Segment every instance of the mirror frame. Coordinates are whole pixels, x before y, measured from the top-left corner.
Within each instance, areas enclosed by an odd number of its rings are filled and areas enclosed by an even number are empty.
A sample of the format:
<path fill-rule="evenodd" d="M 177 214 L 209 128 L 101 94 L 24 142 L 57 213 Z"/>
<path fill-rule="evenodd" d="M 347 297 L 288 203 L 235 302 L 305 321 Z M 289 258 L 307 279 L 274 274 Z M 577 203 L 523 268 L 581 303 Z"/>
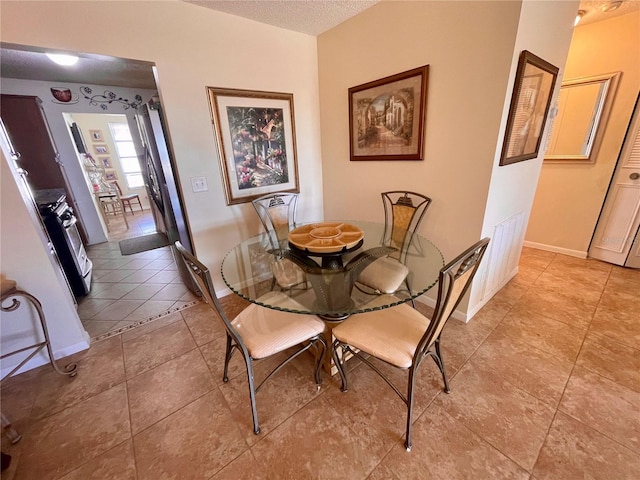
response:
<path fill-rule="evenodd" d="M 552 163 L 595 163 L 598 151 L 603 138 L 604 133 L 612 107 L 613 102 L 620 78 L 622 72 L 615 72 L 594 76 L 578 78 L 562 82 L 560 89 L 567 87 L 572 87 L 597 83 L 603 83 L 605 87 L 598 100 L 596 106 L 595 119 L 589 133 L 591 139 L 591 143 L 585 155 L 575 155 L 567 154 L 549 155 L 545 154 L 544 161 Z M 549 141 L 554 128 L 558 128 L 558 124 L 554 121 L 549 131 Z M 556 117 L 560 111 L 556 110 Z"/>

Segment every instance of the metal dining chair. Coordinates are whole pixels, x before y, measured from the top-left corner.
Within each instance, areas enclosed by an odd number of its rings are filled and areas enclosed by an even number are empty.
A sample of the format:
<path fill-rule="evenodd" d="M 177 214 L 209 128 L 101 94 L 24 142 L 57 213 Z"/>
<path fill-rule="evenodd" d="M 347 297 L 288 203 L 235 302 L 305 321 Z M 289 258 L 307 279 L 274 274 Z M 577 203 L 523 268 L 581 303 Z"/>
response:
<path fill-rule="evenodd" d="M 390 191 L 381 193 L 384 208 L 385 220 L 384 236 L 380 245 L 397 248 L 395 252 L 377 260 L 364 269 L 357 278 L 356 287 L 365 293 L 377 295 L 396 293 L 404 282 L 406 290 L 410 290 L 409 282 L 407 278 L 409 271 L 404 262 L 414 235 L 423 220 L 424 215 L 432 200 L 423 194 L 407 191 Z"/>
<path fill-rule="evenodd" d="M 215 292 L 209 269 L 199 261 L 177 241 L 175 246 L 205 300 L 223 321 L 227 337 L 223 378 L 223 382 L 228 382 L 228 371 L 229 363 L 236 350 L 242 355 L 246 366 L 252 413 L 254 432 L 257 436 L 260 432 L 256 402 L 256 394 L 268 379 L 296 357 L 313 347 L 316 354 L 316 362 L 314 374 L 318 389 L 321 382 L 320 369 L 327 345 L 324 335 L 325 324 L 315 315 L 296 314 L 268 308 L 252 303 L 233 319 L 229 319 L 223 309 Z M 293 349 L 285 359 L 267 375 L 259 385 L 254 385 L 254 361 L 272 356 L 289 349 Z M 272 298 L 264 302 L 270 304 L 277 303 L 284 309 L 303 310 L 302 306 L 281 292 L 268 292 L 267 295 L 281 297 L 277 302 Z"/>
<path fill-rule="evenodd" d="M 289 231 L 295 228 L 295 223 L 298 193 L 279 192 L 262 196 L 253 200 L 252 203 L 269 238 L 272 248 L 276 252 L 271 266 L 274 280 L 281 289 L 286 290 L 297 288 L 305 289 L 307 285 L 307 278 L 305 274 L 297 265 L 278 253 L 282 248 L 283 242 L 287 242 Z"/>
<path fill-rule="evenodd" d="M 489 242 L 489 238 L 483 238 L 442 268 L 439 274 L 439 286 L 434 313 L 431 320 L 406 303 L 391 308 L 353 315 L 331 331 L 335 339 L 332 346 L 332 356 L 342 380 L 341 390 L 345 393 L 348 389 L 346 370 L 342 360 L 349 354 L 356 356 L 383 378 L 407 406 L 407 416 L 405 446 L 408 452 L 412 448 L 411 436 L 412 416 L 417 370 L 423 359 L 429 356 L 434 360 L 442 375 L 446 394 L 450 392 L 440 345 L 443 327 L 454 311 L 467 291 L 478 269 Z M 408 371 L 408 383 L 406 396 L 367 356 L 374 357 L 394 367 Z"/>

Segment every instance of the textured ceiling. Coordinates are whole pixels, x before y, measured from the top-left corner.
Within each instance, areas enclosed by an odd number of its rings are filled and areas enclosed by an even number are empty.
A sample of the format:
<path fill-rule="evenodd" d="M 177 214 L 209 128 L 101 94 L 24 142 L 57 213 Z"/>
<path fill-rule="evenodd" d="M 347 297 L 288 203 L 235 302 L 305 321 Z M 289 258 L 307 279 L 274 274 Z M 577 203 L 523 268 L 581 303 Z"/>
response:
<path fill-rule="evenodd" d="M 189 3 L 257 21 L 262 23 L 316 36 L 336 26 L 379 2 L 380 0 L 266 0 L 259 1 L 248 0 L 183 0 Z"/>
<path fill-rule="evenodd" d="M 135 88 L 156 89 L 151 63 L 104 56 L 79 53 L 80 59 L 74 67 L 61 67 L 51 62 L 44 54 L 44 49 L 28 48 L 2 43 L 0 47 L 0 73 L 2 77 L 57 82 L 82 83 Z M 334 27 L 372 6 L 381 0 L 352 0 L 348 1 L 326 0 L 307 1 L 303 0 L 265 0 L 261 1 L 245 0 L 210 1 L 205 0 L 184 0 L 189 3 L 243 17 L 287 29 L 312 35 L 317 35 Z M 640 0 L 624 0 L 618 9 L 606 13 L 602 12 L 602 5 L 612 2 L 605 0 L 582 0 L 579 7 L 586 12 L 580 25 L 587 24 L 640 10 Z"/>

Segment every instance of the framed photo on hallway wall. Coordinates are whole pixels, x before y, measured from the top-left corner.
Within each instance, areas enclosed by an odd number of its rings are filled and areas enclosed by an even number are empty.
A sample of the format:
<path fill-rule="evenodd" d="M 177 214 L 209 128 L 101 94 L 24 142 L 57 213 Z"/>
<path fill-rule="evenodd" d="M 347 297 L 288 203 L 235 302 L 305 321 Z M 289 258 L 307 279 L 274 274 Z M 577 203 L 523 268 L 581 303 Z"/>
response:
<path fill-rule="evenodd" d="M 428 78 L 428 64 L 414 69 L 354 87 L 349 88 L 349 121 L 350 161 L 375 160 L 423 160 L 423 147 Z"/>
<path fill-rule="evenodd" d="M 221 171 L 228 205 L 249 202 L 260 196 L 280 191 L 299 192 L 298 171 L 295 134 L 293 102 L 293 94 L 207 87 L 210 107 L 219 153 Z"/>
<path fill-rule="evenodd" d="M 507 165 L 535 158 L 538 156 L 545 124 L 549 110 L 553 91 L 559 70 L 558 68 L 528 51 L 524 50 L 520 55 L 502 149 L 500 161 L 501 166 Z"/>

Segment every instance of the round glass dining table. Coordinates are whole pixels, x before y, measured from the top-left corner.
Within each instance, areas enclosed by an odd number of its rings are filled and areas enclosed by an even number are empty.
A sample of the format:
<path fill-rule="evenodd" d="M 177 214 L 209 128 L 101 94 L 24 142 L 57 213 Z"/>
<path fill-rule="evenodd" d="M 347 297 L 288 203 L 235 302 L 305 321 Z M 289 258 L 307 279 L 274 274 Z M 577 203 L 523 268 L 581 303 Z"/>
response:
<path fill-rule="evenodd" d="M 326 320 L 339 321 L 353 314 L 382 309 L 412 300 L 428 291 L 437 283 L 439 272 L 444 265 L 444 257 L 432 242 L 415 233 L 409 244 L 402 252 L 390 247 L 389 234 L 383 223 L 347 221 L 343 223 L 358 227 L 363 233 L 362 240 L 350 248 L 335 252 L 307 252 L 293 245 L 285 238 L 275 243 L 272 236 L 265 233 L 244 240 L 227 253 L 222 263 L 221 272 L 223 279 L 232 292 L 249 301 L 269 308 L 304 314 L 315 314 Z M 407 281 L 395 294 L 377 294 L 366 288 L 360 288 L 356 281 L 361 271 L 379 258 L 388 255 L 399 258 L 408 270 Z M 300 282 L 284 288 L 278 280 L 278 272 L 299 278 Z M 269 294 L 273 291 L 284 292 L 286 296 Z"/>

